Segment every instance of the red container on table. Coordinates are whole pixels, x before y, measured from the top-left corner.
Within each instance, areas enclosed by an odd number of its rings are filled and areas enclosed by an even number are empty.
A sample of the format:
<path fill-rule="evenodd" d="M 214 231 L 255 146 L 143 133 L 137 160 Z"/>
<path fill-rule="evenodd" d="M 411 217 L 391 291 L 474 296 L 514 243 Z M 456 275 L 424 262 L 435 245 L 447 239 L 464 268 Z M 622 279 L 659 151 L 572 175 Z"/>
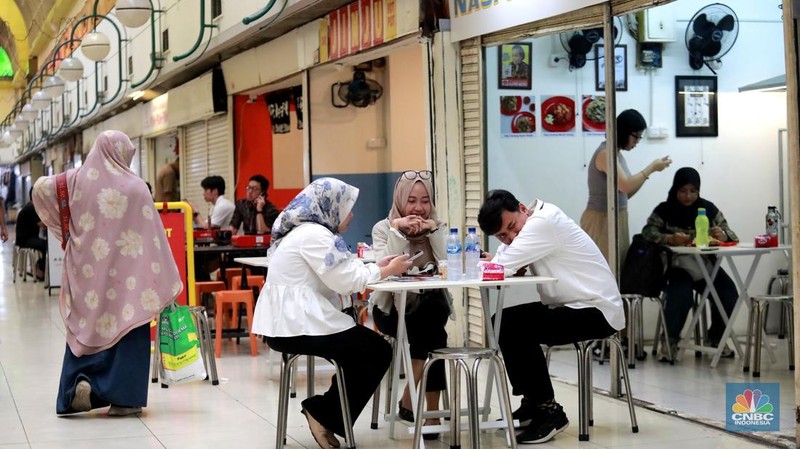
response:
<path fill-rule="evenodd" d="M 765 234 L 755 236 L 754 245 L 755 247 L 760 248 L 770 247 L 774 245 L 772 245 L 770 236 Z M 773 246 L 777 246 L 777 237 L 776 240 L 776 244 Z"/>
<path fill-rule="evenodd" d="M 259 235 L 238 235 L 232 236 L 231 241 L 231 245 L 238 247 L 248 247 L 267 246 L 270 244 L 271 236 L 270 234 L 261 234 Z"/>

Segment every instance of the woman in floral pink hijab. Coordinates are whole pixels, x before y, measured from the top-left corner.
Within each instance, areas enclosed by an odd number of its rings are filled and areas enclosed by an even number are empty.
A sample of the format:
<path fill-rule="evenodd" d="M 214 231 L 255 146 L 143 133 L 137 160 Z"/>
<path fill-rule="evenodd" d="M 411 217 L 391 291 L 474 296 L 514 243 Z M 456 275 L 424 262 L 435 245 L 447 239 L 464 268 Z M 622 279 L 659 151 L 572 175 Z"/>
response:
<path fill-rule="evenodd" d="M 173 301 L 183 287 L 168 245 L 165 232 L 144 181 L 129 169 L 135 149 L 127 136 L 120 131 L 104 131 L 96 140 L 82 167 L 65 172 L 70 211 L 69 238 L 66 244 L 60 299 L 60 311 L 65 324 L 67 342 L 57 403 L 57 413 L 62 414 L 86 411 L 111 405 L 108 415 L 117 416 L 140 412 L 147 399 L 150 339 L 149 324 L 152 318 Z M 34 206 L 46 226 L 61 241 L 62 233 L 57 196 L 56 175 L 38 179 L 33 190 Z"/>

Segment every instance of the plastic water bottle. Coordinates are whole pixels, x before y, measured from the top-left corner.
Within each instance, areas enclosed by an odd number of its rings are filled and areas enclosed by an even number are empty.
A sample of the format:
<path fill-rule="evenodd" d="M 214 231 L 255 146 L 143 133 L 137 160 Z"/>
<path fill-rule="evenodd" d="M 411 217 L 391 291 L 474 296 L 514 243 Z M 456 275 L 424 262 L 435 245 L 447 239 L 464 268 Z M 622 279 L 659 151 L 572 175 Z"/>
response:
<path fill-rule="evenodd" d="M 465 275 L 465 280 L 480 280 L 479 266 L 478 266 L 480 259 L 480 243 L 479 238 L 474 227 L 469 227 L 464 242 Z"/>
<path fill-rule="evenodd" d="M 462 250 L 462 246 L 461 239 L 459 235 L 458 228 L 450 228 L 450 234 L 446 240 L 447 258 L 448 265 L 447 276 L 447 280 L 461 280 L 463 271 Z"/>
<path fill-rule="evenodd" d="M 706 212 L 706 208 L 698 208 L 698 214 L 695 221 L 695 228 L 696 232 L 695 243 L 696 247 L 701 248 L 707 248 L 709 245 L 709 221 Z"/>
<path fill-rule="evenodd" d="M 779 233 L 781 220 L 781 216 L 778 211 L 776 206 L 768 206 L 768 211 L 766 215 L 766 233 L 770 238 L 770 247 L 777 247 L 779 243 Z"/>

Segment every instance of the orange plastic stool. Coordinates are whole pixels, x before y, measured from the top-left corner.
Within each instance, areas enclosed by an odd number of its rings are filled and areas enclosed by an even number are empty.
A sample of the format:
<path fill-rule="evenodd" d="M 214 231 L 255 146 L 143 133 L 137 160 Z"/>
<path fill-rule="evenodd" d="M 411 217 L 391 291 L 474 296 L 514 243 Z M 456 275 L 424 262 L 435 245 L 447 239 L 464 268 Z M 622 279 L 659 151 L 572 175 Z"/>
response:
<path fill-rule="evenodd" d="M 236 290 L 232 286 L 232 281 L 233 277 L 240 276 L 242 275 L 242 269 L 240 266 L 235 268 L 225 268 L 225 279 L 227 283 L 226 285 L 232 290 Z M 245 271 L 246 275 L 251 275 L 251 272 L 249 268 L 246 268 Z"/>
<path fill-rule="evenodd" d="M 233 310 L 233 323 L 238 323 L 238 310 L 241 303 L 245 304 L 251 350 L 251 356 L 258 356 L 258 350 L 256 336 L 251 332 L 254 314 L 254 298 L 252 290 L 223 290 L 215 293 L 215 305 L 217 310 L 221 310 L 226 305 L 231 305 Z M 215 357 L 221 357 L 222 347 L 222 340 L 223 318 L 221 313 L 217 313 L 215 319 Z"/>
<path fill-rule="evenodd" d="M 265 281 L 264 276 L 258 275 L 248 275 L 247 280 L 248 288 L 258 287 L 259 292 Z M 241 285 L 242 277 L 239 275 L 230 277 L 230 290 L 241 290 Z"/>
<path fill-rule="evenodd" d="M 226 289 L 225 283 L 220 281 L 203 281 L 195 283 L 195 298 L 199 305 L 203 305 L 201 295 L 204 293 L 212 293 Z"/>

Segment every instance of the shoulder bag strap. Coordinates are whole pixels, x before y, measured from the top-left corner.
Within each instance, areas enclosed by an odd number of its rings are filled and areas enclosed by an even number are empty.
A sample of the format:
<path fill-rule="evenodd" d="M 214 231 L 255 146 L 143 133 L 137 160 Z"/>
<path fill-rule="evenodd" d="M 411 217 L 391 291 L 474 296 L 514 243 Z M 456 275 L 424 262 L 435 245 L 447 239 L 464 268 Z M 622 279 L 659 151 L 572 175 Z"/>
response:
<path fill-rule="evenodd" d="M 56 178 L 56 191 L 60 216 L 62 239 L 61 246 L 64 250 L 70 237 L 69 226 L 71 214 L 69 204 L 69 198 L 65 172 L 57 175 Z"/>

